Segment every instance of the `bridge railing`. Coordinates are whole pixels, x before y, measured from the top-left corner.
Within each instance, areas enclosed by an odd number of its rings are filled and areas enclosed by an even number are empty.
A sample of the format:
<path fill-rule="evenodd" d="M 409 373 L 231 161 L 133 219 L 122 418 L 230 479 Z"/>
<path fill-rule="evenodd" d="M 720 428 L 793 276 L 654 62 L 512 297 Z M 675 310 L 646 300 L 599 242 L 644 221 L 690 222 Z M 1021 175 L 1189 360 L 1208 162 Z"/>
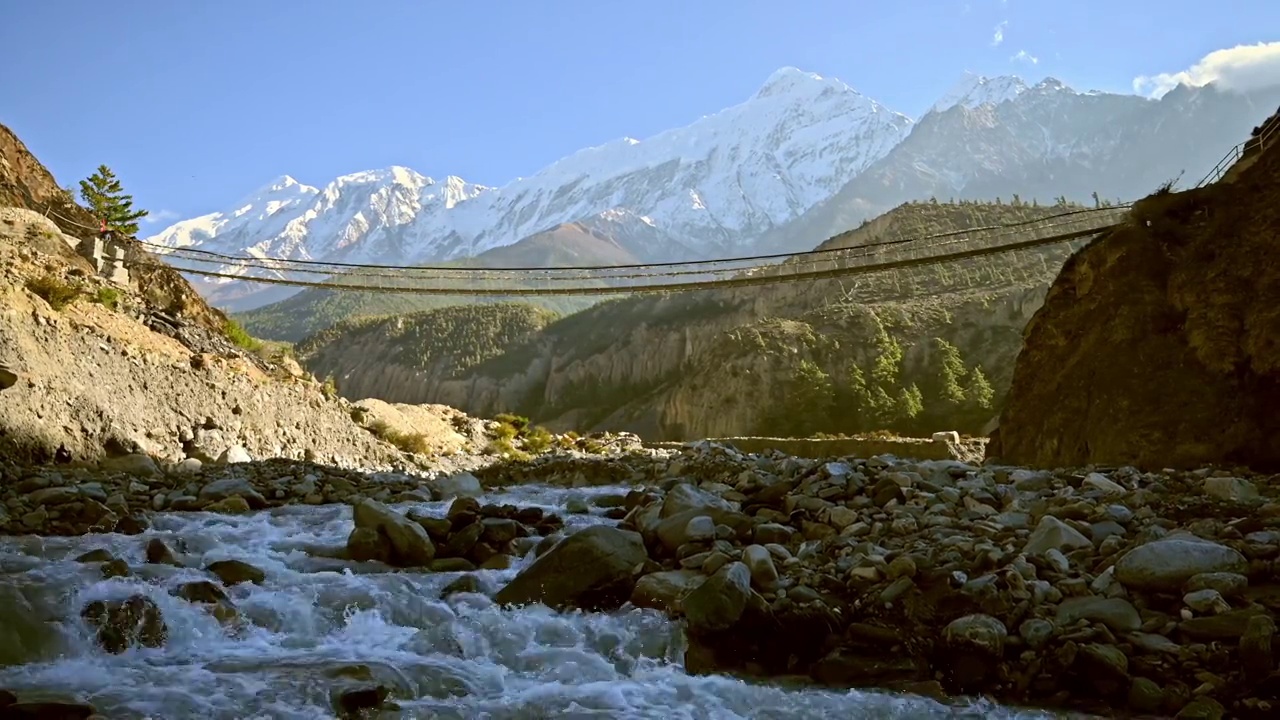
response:
<path fill-rule="evenodd" d="M 1226 175 L 1235 164 L 1246 156 L 1255 152 L 1264 152 L 1269 147 L 1280 141 L 1280 111 L 1266 120 L 1261 127 L 1258 135 L 1253 137 L 1230 148 L 1223 157 L 1194 187 L 1199 188 L 1216 182 Z"/>

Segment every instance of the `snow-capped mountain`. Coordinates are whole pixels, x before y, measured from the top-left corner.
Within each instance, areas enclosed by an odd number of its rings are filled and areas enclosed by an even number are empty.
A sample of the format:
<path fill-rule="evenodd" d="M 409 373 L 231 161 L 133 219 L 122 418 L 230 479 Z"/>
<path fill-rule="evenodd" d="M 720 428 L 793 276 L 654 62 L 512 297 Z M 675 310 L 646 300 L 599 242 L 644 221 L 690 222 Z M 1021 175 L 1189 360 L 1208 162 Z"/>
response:
<path fill-rule="evenodd" d="M 988 77 L 966 72 L 961 80 L 936 103 L 931 107 L 930 112 L 944 112 L 952 107 L 961 106 L 972 109 L 985 105 L 997 105 L 1008 100 L 1012 100 L 1029 88 L 1021 78 L 1014 76 Z"/>
<path fill-rule="evenodd" d="M 224 254 L 386 264 L 420 264 L 477 255 L 565 223 L 582 222 L 598 230 L 607 227 L 632 256 L 646 260 L 683 259 L 737 253 L 766 231 L 785 224 L 828 197 L 897 145 L 910 131 L 912 119 L 884 107 L 837 80 L 786 67 L 774 73 L 752 97 L 738 105 L 643 141 L 627 138 L 577 152 L 530 176 L 497 188 L 478 186 L 453 177 L 440 182 L 400 167 L 345 175 L 318 189 L 284 176 L 226 210 L 176 223 L 147 241 L 171 247 L 195 248 Z"/>
<path fill-rule="evenodd" d="M 1011 200 L 1014 196 L 1049 204 L 1060 195 L 1077 202 L 1093 203 L 1093 193 L 1107 201 L 1139 199 L 1171 179 L 1181 188 L 1193 185 L 1280 103 L 1280 89 L 1242 93 L 1222 91 L 1212 85 L 1196 88 L 1183 85 L 1157 100 L 1131 95 L 1077 91 L 1050 77 L 1030 87 L 1015 78 L 967 78 L 917 122 L 906 139 L 836 193 L 788 225 L 760 236 L 759 251 L 782 252 L 806 250 L 906 201 L 930 199 Z"/>
<path fill-rule="evenodd" d="M 440 182 L 400 166 L 345 175 L 318 189 L 282 176 L 223 211 L 176 223 L 148 241 L 171 247 L 186 247 L 226 254 L 395 265 L 423 264 L 467 257 L 536 257 L 538 252 L 488 253 L 532 237 L 544 249 L 554 237 L 607 237 L 602 257 L 630 257 L 647 262 L 809 249 L 902 202 L 915 199 L 1013 197 L 1088 201 L 1093 191 L 1108 199 L 1140 197 L 1185 169 L 1191 183 L 1276 105 L 1275 92 L 1249 95 L 1182 86 L 1156 101 L 1132 95 L 1077 91 L 1050 77 L 1032 86 L 1017 78 L 966 75 L 917 122 L 886 108 L 835 79 L 784 67 L 743 103 L 643 141 L 627 138 L 578 152 L 499 188 L 472 184 L 451 175 Z M 292 289 L 199 282 L 212 301 L 232 309 L 246 309 L 287 296 Z M 592 245 L 574 240 L 583 253 Z"/>

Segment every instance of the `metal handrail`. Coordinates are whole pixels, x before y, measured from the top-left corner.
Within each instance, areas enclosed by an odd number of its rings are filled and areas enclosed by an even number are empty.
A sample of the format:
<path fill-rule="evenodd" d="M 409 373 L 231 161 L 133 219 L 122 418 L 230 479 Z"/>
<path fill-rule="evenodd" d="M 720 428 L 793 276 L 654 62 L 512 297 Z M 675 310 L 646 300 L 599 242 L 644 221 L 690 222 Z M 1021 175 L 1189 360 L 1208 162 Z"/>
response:
<path fill-rule="evenodd" d="M 1244 157 L 1247 151 L 1256 148 L 1256 152 L 1263 152 L 1276 134 L 1280 132 L 1280 110 L 1264 122 L 1257 136 L 1237 144 L 1229 149 L 1222 159 L 1193 187 L 1198 188 L 1218 181 L 1228 172 L 1233 165 Z"/>

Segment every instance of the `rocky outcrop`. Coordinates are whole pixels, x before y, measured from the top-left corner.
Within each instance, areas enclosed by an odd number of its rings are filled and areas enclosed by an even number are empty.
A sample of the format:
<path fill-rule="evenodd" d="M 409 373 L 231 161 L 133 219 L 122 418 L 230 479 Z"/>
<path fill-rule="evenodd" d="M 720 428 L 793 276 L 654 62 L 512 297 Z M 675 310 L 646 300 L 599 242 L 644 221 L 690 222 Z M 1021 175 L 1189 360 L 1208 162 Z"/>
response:
<path fill-rule="evenodd" d="M 1093 463 L 1153 468 L 1194 467 L 1203 463 L 1235 463 L 1262 469 L 1280 468 L 1280 362 L 1280 265 L 1270 261 L 1280 239 L 1280 153 L 1268 150 L 1230 182 L 1178 193 L 1159 192 L 1135 205 L 1127 225 L 1097 240 L 1068 261 L 1027 330 L 997 437 L 988 448 L 988 455 L 1012 463 L 1053 467 Z"/>

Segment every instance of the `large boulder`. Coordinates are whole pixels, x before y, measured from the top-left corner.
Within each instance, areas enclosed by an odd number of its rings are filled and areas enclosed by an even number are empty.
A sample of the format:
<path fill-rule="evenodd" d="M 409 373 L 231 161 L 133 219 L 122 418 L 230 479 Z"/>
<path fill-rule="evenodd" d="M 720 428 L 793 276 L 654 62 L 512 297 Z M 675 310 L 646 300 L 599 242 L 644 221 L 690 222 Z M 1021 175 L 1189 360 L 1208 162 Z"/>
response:
<path fill-rule="evenodd" d="M 555 608 L 579 608 L 589 610 L 615 609 L 629 598 L 634 589 L 639 572 L 648 558 L 641 536 L 637 533 L 603 525 L 596 525 L 567 536 L 529 566 L 493 597 L 498 603 L 517 605 L 539 603 Z"/>
<path fill-rule="evenodd" d="M 0 584 L 0 656 L 0 666 L 32 663 L 53 659 L 63 648 L 61 637 L 54 623 L 37 611 L 37 603 L 33 603 L 19 588 L 11 585 Z"/>
<path fill-rule="evenodd" d="M 1158 193 L 1135 204 L 1123 226 L 1100 237 L 1068 259 L 1027 328 L 999 425 L 999 434 L 987 447 L 987 456 L 1012 464 L 1041 466 L 1130 465 L 1151 469 L 1197 467 L 1208 464 L 1246 465 L 1258 469 L 1280 468 L 1280 344 L 1280 263 L 1263 261 L 1274 254 L 1276 233 L 1271 220 L 1280 186 L 1280 153 L 1264 153 L 1233 182 L 1176 193 Z"/>
<path fill-rule="evenodd" d="M 752 599 L 751 570 L 742 562 L 734 562 L 726 565 L 685 596 L 683 604 L 684 613 L 690 632 L 697 634 L 716 633 L 729 630 L 742 618 Z"/>
<path fill-rule="evenodd" d="M 359 539 L 363 557 L 365 543 L 364 539 L 370 530 L 385 540 L 387 550 L 385 554 L 388 563 L 401 567 L 428 567 L 435 558 L 436 548 L 424 528 L 414 521 L 379 502 L 366 498 L 355 505 L 353 511 L 355 526 L 351 540 Z"/>
<path fill-rule="evenodd" d="M 458 497 L 480 497 L 484 491 L 479 479 L 473 473 L 463 472 L 429 481 L 427 484 L 438 496 L 442 500 L 448 500 Z"/>
<path fill-rule="evenodd" d="M 1124 554 L 1115 565 L 1115 578 L 1126 587 L 1142 591 L 1177 592 L 1193 577 L 1205 573 L 1228 573 L 1243 574 L 1248 571 L 1248 561 L 1242 554 L 1232 548 L 1187 534 L 1175 534 L 1137 547 Z"/>

